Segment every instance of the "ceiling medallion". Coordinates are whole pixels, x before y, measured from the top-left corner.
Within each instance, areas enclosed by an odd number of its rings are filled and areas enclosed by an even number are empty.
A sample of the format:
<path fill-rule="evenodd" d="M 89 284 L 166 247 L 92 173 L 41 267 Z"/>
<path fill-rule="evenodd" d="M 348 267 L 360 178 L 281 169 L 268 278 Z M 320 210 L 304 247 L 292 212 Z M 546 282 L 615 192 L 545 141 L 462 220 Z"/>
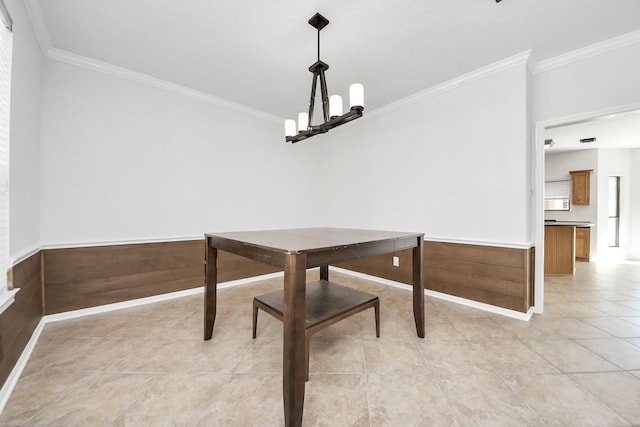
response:
<path fill-rule="evenodd" d="M 285 134 L 287 142 L 295 143 L 321 133 L 326 133 L 331 129 L 363 116 L 364 105 L 364 89 L 362 84 L 354 83 L 349 87 L 350 110 L 343 114 L 342 96 L 338 95 L 328 96 L 325 71 L 329 69 L 329 65 L 320 60 L 320 31 L 330 22 L 324 17 L 317 13 L 307 21 L 312 26 L 317 29 L 317 61 L 309 67 L 309 71 L 313 74 L 313 78 L 308 113 L 302 111 L 298 115 L 298 122 L 292 119 L 285 120 Z M 324 122 L 318 125 L 312 125 L 318 77 L 320 84 Z"/>

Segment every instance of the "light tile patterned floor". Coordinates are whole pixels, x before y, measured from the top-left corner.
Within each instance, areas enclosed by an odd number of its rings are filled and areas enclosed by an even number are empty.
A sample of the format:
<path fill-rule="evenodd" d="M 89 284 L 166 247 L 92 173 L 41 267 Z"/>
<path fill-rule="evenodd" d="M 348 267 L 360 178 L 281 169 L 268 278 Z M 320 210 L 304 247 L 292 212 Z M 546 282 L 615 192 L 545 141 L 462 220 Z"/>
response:
<path fill-rule="evenodd" d="M 569 426 L 573 425 L 618 426 L 640 424 L 640 265 L 603 265 L 579 262 L 577 276 L 546 278 L 546 312 L 526 323 L 427 297 L 427 337 L 419 340 L 414 331 L 410 292 L 332 272 L 335 281 L 380 295 L 382 338 L 375 339 L 373 310 L 368 310 L 322 331 L 313 337 L 310 364 L 311 380 L 306 387 L 304 424 L 308 426 Z M 0 418 L 1 426 L 283 426 L 281 378 L 282 324 L 261 311 L 256 341 L 251 338 L 251 300 L 254 295 L 280 288 L 280 279 L 220 290 L 218 315 L 212 341 L 202 341 L 202 295 L 194 296 L 50 324 L 46 326 L 24 372 Z"/>

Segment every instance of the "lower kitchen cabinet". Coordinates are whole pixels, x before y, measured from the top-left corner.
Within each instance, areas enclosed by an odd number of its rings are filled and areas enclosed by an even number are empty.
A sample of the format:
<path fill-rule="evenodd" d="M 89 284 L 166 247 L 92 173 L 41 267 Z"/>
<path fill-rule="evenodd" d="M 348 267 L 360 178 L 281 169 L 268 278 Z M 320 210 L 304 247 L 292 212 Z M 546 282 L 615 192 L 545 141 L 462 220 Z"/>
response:
<path fill-rule="evenodd" d="M 575 272 L 576 250 L 575 252 L 576 232 L 576 226 L 545 226 L 544 260 L 544 275 L 573 275 Z"/>
<path fill-rule="evenodd" d="M 577 227 L 576 230 L 575 256 L 577 261 L 589 261 L 590 257 L 590 227 Z"/>

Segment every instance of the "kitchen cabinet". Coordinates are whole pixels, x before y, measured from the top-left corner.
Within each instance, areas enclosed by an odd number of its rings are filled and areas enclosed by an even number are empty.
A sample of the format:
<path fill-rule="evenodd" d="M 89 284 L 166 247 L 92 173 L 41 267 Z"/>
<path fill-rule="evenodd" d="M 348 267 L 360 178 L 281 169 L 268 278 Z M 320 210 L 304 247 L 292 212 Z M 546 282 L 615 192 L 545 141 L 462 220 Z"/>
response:
<path fill-rule="evenodd" d="M 575 246 L 576 260 L 579 261 L 589 261 L 590 257 L 590 228 L 586 227 L 578 227 L 576 230 L 576 242 Z"/>
<path fill-rule="evenodd" d="M 588 170 L 570 171 L 572 184 L 571 203 L 575 205 L 590 205 L 590 175 L 593 170 Z"/>
<path fill-rule="evenodd" d="M 575 273 L 575 268 L 576 261 L 589 261 L 590 255 L 590 228 L 594 226 L 593 223 L 577 221 L 558 221 L 551 219 L 545 221 L 544 262 L 544 269 L 545 275 L 571 275 Z"/>
<path fill-rule="evenodd" d="M 575 271 L 576 252 L 575 248 L 576 236 L 576 226 L 568 225 L 560 226 L 555 225 L 551 226 L 545 226 L 544 257 L 544 275 L 573 275 Z"/>

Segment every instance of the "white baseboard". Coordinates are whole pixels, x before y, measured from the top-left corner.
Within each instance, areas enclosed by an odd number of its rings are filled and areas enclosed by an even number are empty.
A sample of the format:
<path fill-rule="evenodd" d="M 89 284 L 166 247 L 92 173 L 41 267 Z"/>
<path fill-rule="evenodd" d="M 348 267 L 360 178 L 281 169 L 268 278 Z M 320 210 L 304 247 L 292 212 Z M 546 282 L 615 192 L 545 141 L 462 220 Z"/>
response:
<path fill-rule="evenodd" d="M 0 390 L 0 414 L 2 413 L 27 363 L 43 329 L 46 323 L 46 321 L 42 318 L 35 329 L 30 339 L 13 369 L 12 370 L 4 384 Z"/>

